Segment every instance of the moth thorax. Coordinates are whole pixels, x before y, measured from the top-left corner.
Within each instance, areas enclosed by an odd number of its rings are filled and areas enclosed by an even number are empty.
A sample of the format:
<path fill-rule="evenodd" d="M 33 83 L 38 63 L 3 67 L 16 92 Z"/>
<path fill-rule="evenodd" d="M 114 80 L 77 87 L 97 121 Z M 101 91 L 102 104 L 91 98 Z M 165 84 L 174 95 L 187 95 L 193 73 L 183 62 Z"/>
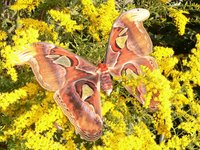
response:
<path fill-rule="evenodd" d="M 112 81 L 109 73 L 107 72 L 109 71 L 104 71 L 106 72 L 102 72 L 100 78 L 101 82 L 101 86 L 102 90 L 106 92 L 107 96 L 108 94 L 109 96 L 112 91 L 113 86 L 112 85 Z"/>
<path fill-rule="evenodd" d="M 108 71 L 108 68 L 106 64 L 102 63 L 101 62 L 98 66 L 98 69 L 100 72 L 104 72 Z"/>

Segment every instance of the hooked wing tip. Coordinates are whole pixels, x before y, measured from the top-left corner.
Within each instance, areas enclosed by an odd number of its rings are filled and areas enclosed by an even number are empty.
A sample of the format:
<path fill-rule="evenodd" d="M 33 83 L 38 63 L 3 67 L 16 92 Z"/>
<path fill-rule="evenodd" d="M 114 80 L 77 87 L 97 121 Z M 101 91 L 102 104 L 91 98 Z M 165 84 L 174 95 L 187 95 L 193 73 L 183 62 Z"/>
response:
<path fill-rule="evenodd" d="M 23 50 L 17 51 L 16 50 L 15 54 L 18 58 L 19 59 L 15 61 L 16 66 L 17 65 L 21 65 L 27 62 L 33 57 L 36 55 L 36 51 L 34 47 L 32 45 L 28 45 L 26 46 L 25 46 L 21 49 Z"/>
<path fill-rule="evenodd" d="M 150 14 L 149 10 L 141 8 L 137 8 L 127 11 L 125 15 L 130 19 L 128 20 L 135 21 L 143 21 L 149 18 Z"/>
<path fill-rule="evenodd" d="M 140 22 L 140 21 L 142 22 L 149 18 L 150 14 L 149 10 L 142 8 L 134 8 L 136 9 L 132 9 L 126 12 L 122 13 L 118 19 L 117 24 L 122 20 L 129 20 L 131 22 Z M 116 24 L 115 22 L 114 26 Z"/>

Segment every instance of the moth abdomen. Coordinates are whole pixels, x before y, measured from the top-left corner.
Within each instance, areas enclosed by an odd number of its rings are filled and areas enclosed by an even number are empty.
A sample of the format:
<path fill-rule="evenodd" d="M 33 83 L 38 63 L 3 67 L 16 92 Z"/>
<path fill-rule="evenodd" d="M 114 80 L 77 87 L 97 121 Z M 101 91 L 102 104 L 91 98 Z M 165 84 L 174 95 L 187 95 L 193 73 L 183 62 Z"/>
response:
<path fill-rule="evenodd" d="M 102 90 L 106 92 L 107 96 L 108 94 L 109 96 L 112 91 L 113 87 L 111 78 L 109 72 L 102 72 L 100 78 L 101 82 L 101 86 Z"/>

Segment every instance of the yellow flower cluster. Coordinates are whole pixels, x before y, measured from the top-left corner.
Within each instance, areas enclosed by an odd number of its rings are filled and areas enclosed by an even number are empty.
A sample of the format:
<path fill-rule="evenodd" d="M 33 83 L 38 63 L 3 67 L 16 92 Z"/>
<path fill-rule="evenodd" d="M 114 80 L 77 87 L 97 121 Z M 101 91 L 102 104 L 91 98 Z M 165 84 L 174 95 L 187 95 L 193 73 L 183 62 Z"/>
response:
<path fill-rule="evenodd" d="M 26 91 L 22 89 L 17 89 L 19 90 L 15 90 L 9 93 L 1 93 L 0 96 L 0 108 L 4 111 L 12 104 L 19 100 L 21 98 L 22 98 L 27 95 Z"/>
<path fill-rule="evenodd" d="M 162 82 L 167 79 L 160 78 L 160 82 L 154 82 L 158 79 L 151 80 L 148 77 L 148 82 L 143 81 L 147 88 L 147 93 L 146 98 L 150 97 L 149 94 L 151 95 L 151 91 L 156 90 L 148 87 L 157 87 L 160 94 L 158 98 L 160 101 L 159 111 L 158 111 L 153 114 L 154 118 L 153 122 L 156 129 L 158 133 L 162 135 L 163 137 L 168 139 L 168 142 L 162 142 L 160 146 L 162 148 L 171 148 L 180 149 L 180 148 L 184 149 L 192 142 L 198 141 L 195 134 L 200 128 L 199 123 L 199 117 L 195 117 L 192 115 L 200 116 L 199 105 L 195 98 L 193 87 L 197 84 L 199 87 L 199 81 L 198 77 L 199 71 L 198 66 L 200 58 L 199 51 L 199 46 L 200 37 L 198 34 L 196 35 L 197 39 L 196 48 L 192 49 L 192 54 L 189 55 L 189 59 L 184 60 L 184 65 L 191 69 L 187 70 L 189 71 L 183 72 L 176 70 L 174 66 L 177 64 L 178 60 L 177 58 L 173 56 L 173 50 L 170 48 L 158 47 L 154 47 L 155 51 L 152 55 L 156 58 L 159 65 L 160 70 L 163 71 L 166 76 L 170 76 L 173 80 L 167 83 Z M 183 117 L 185 121 L 181 122 L 178 128 L 185 131 L 189 135 L 181 136 L 183 137 L 173 136 L 170 138 L 171 134 L 170 131 L 172 128 L 172 115 L 171 117 L 172 112 L 171 108 L 172 104 L 176 109 L 175 113 L 180 117 Z M 160 75 L 153 73 L 157 70 L 146 74 L 147 77 L 152 73 L 154 77 L 159 78 Z M 185 105 L 189 105 L 190 109 L 190 113 L 189 113 L 183 109 Z M 157 85 L 162 85 L 161 88 L 158 88 Z M 153 82 L 157 83 L 152 86 Z M 193 81 L 193 85 L 191 85 L 191 81 Z M 183 82 L 181 86 L 180 82 Z M 163 96 L 160 95 L 163 94 Z"/>
<path fill-rule="evenodd" d="M 103 95 L 102 96 L 102 108 L 104 120 L 105 128 L 103 136 L 101 138 L 104 144 L 103 150 L 104 149 L 123 149 L 123 144 L 125 144 L 124 142 L 131 144 L 125 148 L 130 149 L 133 147 L 131 136 L 129 137 L 126 135 L 128 128 L 125 121 L 126 119 L 124 113 L 130 116 L 130 114 L 126 105 L 125 102 L 124 98 L 118 96 L 117 103 L 116 100 L 117 95 L 115 95 L 117 91 L 113 91 L 112 95 L 109 99 Z M 95 146 L 94 144 L 93 149 L 102 149 L 102 147 L 100 146 Z"/>
<path fill-rule="evenodd" d="M 25 144 L 27 148 L 34 149 L 45 149 L 43 148 L 52 149 L 65 149 L 69 146 L 76 148 L 75 144 L 71 141 L 74 135 L 74 131 L 72 128 L 72 126 L 64 115 L 61 110 L 53 100 L 53 93 L 46 92 L 46 95 L 43 101 L 38 105 L 35 101 L 35 95 L 38 91 L 38 87 L 34 84 L 30 83 L 25 86 L 14 93 L 8 95 L 5 94 L 0 96 L 3 97 L 2 101 L 2 106 L 7 108 L 7 103 L 3 103 L 6 99 L 10 103 L 22 97 L 27 97 L 32 101 L 26 100 L 26 103 L 20 103 L 22 109 L 28 104 L 32 105 L 29 110 L 22 111 L 18 114 L 14 114 L 7 112 L 9 116 L 10 115 L 17 117 L 9 128 L 8 127 L 4 128 L 4 137 L 0 137 L 0 141 L 6 141 L 14 135 L 18 136 L 18 138 L 26 140 Z M 66 145 L 54 141 L 53 138 L 57 132 L 56 123 L 63 129 L 70 130 L 63 133 L 63 137 L 69 140 Z M 29 90 L 24 93 L 23 92 L 25 89 Z M 35 127 L 32 128 L 33 123 Z M 14 99 L 8 99 L 12 97 Z M 30 90 L 32 86 L 32 91 Z M 23 129 L 25 131 L 22 133 Z"/>
<path fill-rule="evenodd" d="M 8 93 L 8 92 L 0 94 L 0 106 L 1 112 L 5 114 L 10 117 L 15 117 L 20 115 L 20 112 L 24 112 L 24 110 L 23 106 L 25 103 L 25 99 L 27 100 L 28 95 L 29 97 L 29 93 L 38 93 L 38 88 L 36 88 L 36 85 L 32 83 L 30 83 L 25 86 L 21 88 L 17 89 L 12 92 Z M 6 127 L 3 129 L 4 133 L 4 137 L 2 138 L 0 138 L 0 141 L 6 141 L 12 134 L 17 133 L 10 130 L 10 127 Z M 16 114 L 16 110 L 19 108 L 17 107 L 19 104 L 21 105 L 19 114 Z"/>
<path fill-rule="evenodd" d="M 173 90 L 174 95 L 171 101 L 172 105 L 175 107 L 176 111 L 174 113 L 180 118 L 184 118 L 178 126 L 178 130 L 183 130 L 188 134 L 181 137 L 175 135 L 169 139 L 167 143 L 165 143 L 165 147 L 178 149 L 179 148 L 185 149 L 191 142 L 198 143 L 197 141 L 198 141 L 196 133 L 198 132 L 200 128 L 199 124 L 200 120 L 200 106 L 198 100 L 200 100 L 196 97 L 195 93 L 194 88 L 195 87 L 199 86 L 199 76 L 198 78 L 199 70 L 198 65 L 200 62 L 200 54 L 198 53 L 200 45 L 199 46 L 200 38 L 199 34 L 196 35 L 197 39 L 196 47 L 192 49 L 192 54 L 189 54 L 188 59 L 183 60 L 183 66 L 187 66 L 188 70 L 184 71 L 185 72 L 179 71 L 172 71 L 171 74 L 173 79 L 171 83 L 172 87 L 173 87 L 174 91 Z M 185 109 L 187 108 L 185 106 L 189 107 L 189 109 Z"/>
<path fill-rule="evenodd" d="M 169 81 L 162 75 L 160 70 L 158 69 L 151 71 L 148 68 L 140 66 L 143 68 L 143 74 L 140 75 L 136 77 L 137 76 L 128 76 L 122 77 L 122 84 L 125 85 L 135 88 L 142 83 L 144 84 L 146 88 L 145 101 L 144 108 L 149 108 L 151 103 L 150 102 L 152 99 L 158 103 L 158 110 L 153 114 L 153 118 L 154 118 L 152 121 L 158 134 L 163 135 L 166 137 L 170 137 L 171 135 L 170 131 L 173 125 L 172 123 L 171 108 L 171 101 L 173 94 L 173 92 Z"/>
<path fill-rule="evenodd" d="M 177 148 L 173 145 L 175 142 L 178 148 L 178 145 L 184 149 L 190 142 L 197 142 L 198 140 L 196 137 L 196 133 L 198 132 L 200 128 L 199 124 L 200 120 L 200 106 L 198 100 L 199 100 L 196 96 L 195 94 L 194 87 L 198 87 L 200 85 L 199 82 L 199 70 L 200 56 L 199 52 L 200 48 L 199 42 L 200 44 L 200 35 L 198 34 L 196 35 L 197 39 L 196 47 L 192 49 L 192 54 L 189 54 L 189 59 L 187 59 L 183 60 L 183 66 L 187 66 L 188 70 L 184 72 L 179 72 L 176 77 L 176 80 L 183 82 L 181 86 L 176 86 L 176 92 L 173 99 L 173 105 L 175 106 L 177 115 L 185 120 L 180 123 L 178 127 L 179 130 L 184 130 L 184 132 L 186 132 L 188 136 L 183 136 L 182 138 L 173 136 L 168 143 L 169 147 L 173 148 Z M 189 108 L 189 113 L 187 109 L 185 110 L 184 106 L 186 106 L 186 104 Z M 169 145 L 170 143 L 172 145 L 170 146 Z"/>
<path fill-rule="evenodd" d="M 37 84 L 31 83 L 27 83 L 26 86 L 20 88 L 13 91 L 22 91 L 26 92 L 25 95 L 20 97 L 20 99 L 18 99 L 7 107 L 7 109 L 5 110 L 2 109 L 2 112 L 10 116 L 11 117 L 17 118 L 15 117 L 25 112 L 26 111 L 27 111 L 26 107 L 23 107 L 27 105 L 28 102 L 28 105 L 32 105 L 36 103 L 33 97 L 35 97 L 36 94 L 40 93 L 41 87 Z M 17 94 L 20 94 L 20 93 L 17 92 Z M 1 94 L 5 94 L 7 93 L 3 93 Z M 20 95 L 18 95 L 19 98 Z M 9 94 L 11 94 L 10 92 Z M 19 108 L 20 106 L 20 110 Z M 17 98 L 17 95 L 16 96 Z"/>
<path fill-rule="evenodd" d="M 154 140 L 155 138 L 155 137 L 149 130 L 146 125 L 142 122 L 141 122 L 136 126 L 134 128 L 134 134 L 135 138 L 134 138 L 135 140 L 133 141 L 134 147 L 132 148 L 136 150 L 143 149 L 153 149 L 151 150 L 155 149 L 157 150 L 161 149 L 159 147 Z"/>
<path fill-rule="evenodd" d="M 41 150 L 41 149 L 48 150 L 46 149 L 51 150 L 65 150 L 66 148 L 66 147 L 59 143 L 54 141 L 53 138 L 49 138 L 48 135 L 48 133 L 45 135 L 40 134 L 32 132 L 33 131 L 27 131 L 26 135 L 27 141 L 25 144 L 26 145 L 28 149 Z M 71 145 L 72 144 L 68 145 L 70 147 Z"/>
<path fill-rule="evenodd" d="M 6 46 L 6 42 L 5 41 L 7 37 L 7 36 L 6 32 L 5 32 L 1 30 L 0 31 L 0 49 L 4 48 Z M 1 53 L 0 51 L 1 55 L 3 55 L 2 51 Z"/>
<path fill-rule="evenodd" d="M 101 4 L 99 8 L 96 8 L 93 4 L 91 0 L 82 0 L 83 8 L 82 12 L 89 20 L 91 24 L 89 27 L 89 33 L 92 34 L 93 38 L 98 41 L 100 41 L 100 35 L 105 39 L 107 40 L 108 39 L 111 28 L 114 21 L 117 17 L 119 14 L 115 8 L 115 0 L 108 0 L 107 3 L 103 4 Z"/>
<path fill-rule="evenodd" d="M 7 36 L 6 32 L 5 32 L 1 30 L 0 31 L 0 41 L 2 41 L 6 39 L 7 37 Z"/>
<path fill-rule="evenodd" d="M 189 20 L 184 14 L 189 14 L 189 12 L 181 10 L 178 10 L 171 8 L 169 10 L 169 16 L 173 18 L 176 26 L 178 29 L 179 36 L 180 35 L 184 35 L 185 33 L 185 29 L 186 25 Z"/>
<path fill-rule="evenodd" d="M 59 120 L 61 121 L 63 116 L 64 116 L 62 112 L 58 107 L 56 104 L 51 107 L 53 108 L 48 109 L 48 111 L 42 115 L 39 119 L 35 124 L 36 124 L 35 132 L 40 133 L 41 133 L 47 130 L 51 130 L 53 126 L 52 127 L 52 123 L 57 121 L 59 119 L 57 118 L 61 118 Z M 61 122 L 56 122 L 59 124 L 61 124 Z"/>
<path fill-rule="evenodd" d="M 105 133 L 101 138 L 104 144 L 104 146 L 103 148 L 99 146 L 94 146 L 94 149 L 114 149 L 127 150 L 131 150 L 146 149 L 148 146 L 148 149 L 159 149 L 159 147 L 154 140 L 155 138 L 155 137 L 149 130 L 146 125 L 142 122 L 141 122 L 136 125 L 135 126 L 131 125 L 129 127 L 124 126 L 123 129 L 124 130 L 120 130 L 122 129 L 120 124 L 124 124 L 125 123 L 123 119 L 125 117 L 121 118 L 120 123 L 115 123 L 117 122 L 112 121 L 112 123 L 105 120 L 106 125 L 111 126 L 116 126 L 116 128 L 116 129 L 111 132 L 109 131 L 105 131 Z M 127 134 L 128 127 L 130 130 L 131 127 L 132 131 Z M 121 116 L 118 112 L 116 115 L 120 115 Z M 119 127 L 118 129 L 117 127 L 118 125 Z"/>
<path fill-rule="evenodd" d="M 23 28 L 19 28 L 15 30 L 15 35 L 13 35 L 12 40 L 13 40 L 15 45 L 14 49 L 17 50 L 19 50 L 26 45 L 31 43 L 36 42 L 38 41 L 39 33 L 40 32 L 36 29 L 29 27 L 31 28 L 27 28 L 25 31 Z"/>
<path fill-rule="evenodd" d="M 51 37 L 52 40 L 55 41 L 57 40 L 58 36 L 57 32 L 54 31 L 53 28 L 54 30 L 54 25 L 48 25 L 46 22 L 37 20 L 30 18 L 24 18 L 19 20 L 19 25 L 23 26 L 23 30 L 26 30 L 30 28 L 34 29 L 39 31 L 40 35 L 45 36 L 48 40 Z"/>
<path fill-rule="evenodd" d="M 104 134 L 101 139 L 102 139 L 107 149 L 144 149 L 148 146 L 149 149 L 159 149 L 159 147 L 154 140 L 155 136 L 149 130 L 144 123 L 137 125 L 131 129 L 129 125 L 128 129 L 125 116 L 128 118 L 134 114 L 130 114 L 127 107 L 126 102 L 130 100 L 130 99 L 117 96 L 120 93 L 113 91 L 111 96 L 113 97 L 107 103 L 108 99 L 104 102 L 103 98 L 103 113 L 106 109 L 105 117 L 104 115 L 105 120 L 104 121 L 107 127 L 108 127 L 112 130 L 112 134 L 110 131 L 104 131 Z M 159 106 L 157 112 L 154 113 L 152 122 L 154 125 L 157 133 L 165 137 L 169 138 L 171 134 L 170 135 L 170 131 L 172 127 L 171 106 L 171 102 L 170 102 L 172 95 L 172 90 L 170 86 L 170 82 L 162 75 L 158 69 L 152 72 L 146 68 L 143 68 L 145 76 L 143 75 L 139 76 L 136 78 L 127 77 L 123 76 L 121 80 L 122 80 L 123 84 L 127 84 L 130 86 L 134 87 L 141 82 L 145 84 L 147 92 L 147 95 L 145 95 L 146 100 L 145 103 L 145 107 L 148 108 L 153 95 L 159 92 L 159 96 L 153 100 L 159 101 Z M 137 107 L 134 102 L 134 112 Z M 112 102 L 112 101 L 114 101 L 114 106 Z M 114 140 L 116 142 L 110 142 Z M 134 123 L 132 121 L 132 126 Z M 118 137 L 117 139 L 114 137 Z"/>
<path fill-rule="evenodd" d="M 15 53 L 17 51 L 23 48 L 26 44 L 38 41 L 39 33 L 38 35 L 38 30 L 32 29 L 34 28 L 28 28 L 27 30 L 21 29 L 23 28 L 19 28 L 15 30 L 15 35 L 13 35 L 12 39 L 14 42 L 15 46 L 11 47 L 10 45 L 6 45 L 2 48 L 1 53 L 2 57 L 4 58 L 3 67 L 4 68 L 7 70 L 7 74 L 9 74 L 10 75 L 12 80 L 15 81 L 17 81 L 17 74 L 15 68 L 14 70 L 14 66 L 19 60 L 17 59 L 19 59 Z"/>
<path fill-rule="evenodd" d="M 144 78 L 140 80 L 145 84 L 147 93 L 145 96 L 146 101 L 144 107 L 145 105 L 147 109 L 149 106 L 150 101 L 154 96 L 154 100 L 159 102 L 158 109 L 154 114 L 154 118 L 153 122 L 156 129 L 158 133 L 164 135 L 168 137 L 170 136 L 170 131 L 172 127 L 171 107 L 171 103 L 170 101 L 173 95 L 172 90 L 170 86 L 170 82 L 161 74 L 160 70 L 156 69 L 152 71 L 144 69 L 145 74 L 146 74 Z M 160 94 L 156 97 L 153 95 L 157 95 L 158 93 Z"/>
<path fill-rule="evenodd" d="M 172 0 L 160 0 L 164 3 L 168 3 Z"/>
<path fill-rule="evenodd" d="M 6 43 L 6 41 L 5 41 L 7 37 L 7 36 L 6 32 L 0 30 L 0 46 L 1 50 L 0 53 L 3 58 L 1 63 L 2 67 L 3 68 L 7 70 L 7 74 L 9 74 L 10 75 L 12 80 L 15 81 L 17 80 L 17 75 L 16 71 L 13 67 L 14 65 L 14 61 L 12 60 L 16 58 L 17 59 L 16 57 L 17 56 L 12 53 L 12 49 L 11 46 L 7 46 Z"/>
<path fill-rule="evenodd" d="M 77 25 L 77 22 L 71 19 L 71 15 L 67 12 L 64 10 L 62 11 L 54 10 L 53 9 L 48 12 L 53 19 L 57 22 L 59 22 L 61 26 L 65 27 L 66 32 L 72 32 L 76 30 L 82 30 L 83 28 L 83 26 L 81 25 Z"/>
<path fill-rule="evenodd" d="M 178 62 L 178 57 L 177 59 L 174 55 L 173 57 L 174 53 L 174 52 L 172 48 L 165 47 L 159 46 L 155 46 L 154 49 L 153 53 L 151 55 L 156 58 L 156 60 L 158 64 L 160 71 L 164 73 L 164 75 L 168 77 L 169 76 L 171 71 L 173 70 L 175 66 Z"/>
<path fill-rule="evenodd" d="M 103 106 L 102 109 L 102 113 L 103 117 L 105 114 L 113 109 L 114 105 L 113 103 L 109 101 L 105 101 Z"/>
<path fill-rule="evenodd" d="M 29 96 L 33 96 L 38 93 L 39 89 L 40 89 L 38 84 L 32 83 L 27 83 L 26 86 L 22 87 L 21 89 L 25 90 Z"/>
<path fill-rule="evenodd" d="M 1 54 L 4 60 L 3 64 L 2 62 L 3 68 L 5 68 L 7 70 L 7 74 L 11 76 L 11 78 L 13 81 L 17 81 L 17 73 L 14 67 L 16 59 L 17 61 L 18 59 L 18 58 L 13 52 L 13 48 L 9 45 L 6 46 L 1 49 Z"/>
<path fill-rule="evenodd" d="M 182 133 L 178 133 L 177 135 L 175 135 L 169 139 L 167 140 L 169 140 L 165 145 L 166 148 L 184 149 L 192 142 L 198 142 L 198 139 L 196 134 L 199 130 L 200 127 L 199 122 L 199 117 L 195 117 L 190 114 L 184 110 L 183 111 L 180 107 L 176 107 L 176 112 L 178 116 L 184 118 L 185 121 L 181 122 L 178 126 L 178 128 L 180 131 L 183 130 L 187 133 L 186 135 L 179 137 L 180 136 L 178 135 Z M 191 108 L 190 110 L 193 114 L 194 115 L 198 116 L 200 115 L 200 111 L 198 110 L 196 110 L 200 108 L 200 106 L 196 103 L 190 103 Z M 194 109 L 193 110 L 192 105 L 195 106 L 196 109 Z"/>
<path fill-rule="evenodd" d="M 195 46 L 196 47 L 191 50 L 191 54 L 189 54 L 189 62 L 188 60 L 184 60 L 183 63 L 186 66 L 190 68 L 190 70 L 189 71 L 184 74 L 186 75 L 182 77 L 183 79 L 181 80 L 190 79 L 192 80 L 194 84 L 200 85 L 200 60 L 199 62 L 200 58 L 200 34 L 198 34 L 196 35 L 197 41 Z"/>
<path fill-rule="evenodd" d="M 14 5 L 10 6 L 11 9 L 14 10 L 18 11 L 23 9 L 27 9 L 28 11 L 32 11 L 33 10 L 40 4 L 41 0 L 17 0 Z"/>
<path fill-rule="evenodd" d="M 41 116 L 40 114 L 35 124 L 35 130 L 31 130 L 27 131 L 25 135 L 22 137 L 25 139 L 27 139 L 26 145 L 28 148 L 39 149 L 65 149 L 65 146 L 59 143 L 54 141 L 53 138 L 54 135 L 57 131 L 55 124 L 61 124 L 63 128 L 65 128 L 63 123 L 63 122 L 67 123 L 65 125 L 69 123 L 65 122 L 67 121 L 63 121 L 63 120 L 65 117 L 62 112 L 58 107 L 56 104 L 53 104 L 51 108 L 46 107 L 42 113 L 41 111 Z M 45 103 L 44 103 L 43 102 L 43 107 L 49 104 Z M 41 139 L 43 139 L 43 141 L 47 141 L 45 143 L 41 142 L 38 142 L 42 140 Z M 51 96 L 48 98 L 52 98 L 52 94 L 48 95 Z M 73 135 L 72 133 L 70 138 L 74 136 Z M 38 110 L 42 110 L 41 108 Z M 31 112 L 33 112 L 32 110 Z M 39 143 L 41 144 L 38 144 Z"/>
<path fill-rule="evenodd" d="M 94 5 L 93 6 L 93 2 L 90 0 L 83 0 L 81 1 L 84 7 L 83 11 L 82 9 L 83 14 L 87 16 L 87 17 L 91 22 L 95 22 L 96 20 L 97 15 L 98 17 L 98 13 Z"/>
<path fill-rule="evenodd" d="M 200 43 L 200 37 L 198 34 L 196 35 L 197 39 L 196 48 L 192 48 L 192 54 L 189 54 L 189 59 L 187 59 L 183 60 L 183 65 L 188 66 L 189 70 L 182 72 L 175 69 L 174 66 L 177 64 L 178 60 L 177 58 L 173 56 L 173 50 L 169 48 L 157 47 L 154 48 L 155 52 L 152 55 L 157 59 L 160 69 L 164 71 L 165 76 L 169 76 L 173 79 L 172 80 L 170 84 L 172 89 L 173 89 L 172 97 L 170 101 L 171 105 L 172 105 L 176 108 L 176 112 L 179 117 L 182 116 L 187 121 L 184 121 L 177 127 L 187 132 L 188 134 L 192 136 L 195 132 L 199 130 L 198 119 L 189 114 L 188 113 L 188 112 L 183 109 L 185 105 L 189 105 L 190 107 L 190 111 L 191 111 L 198 116 L 199 116 L 200 112 L 195 109 L 196 110 L 193 109 L 199 106 L 200 105 L 196 102 L 193 88 L 197 85 L 199 86 L 199 76 L 198 76 L 200 69 L 198 68 L 200 60 L 200 56 L 199 52 L 200 48 L 199 41 Z M 195 141 L 195 139 L 190 137 L 191 136 L 183 136 L 182 138 L 173 136 L 173 137 L 168 139 L 168 141 L 165 146 L 165 147 L 172 148 L 176 148 L 181 147 L 184 149 L 191 141 Z M 158 114 L 160 112 L 159 111 L 154 114 L 154 116 Z M 168 92 L 167 90 L 164 92 Z M 182 82 L 181 84 L 179 83 Z"/>
<path fill-rule="evenodd" d="M 111 120 L 105 120 L 105 124 L 107 124 L 111 129 L 111 131 L 109 131 L 105 132 L 101 139 L 102 139 L 105 145 L 105 147 L 113 149 L 119 149 L 120 145 L 119 143 L 123 141 L 124 139 L 125 141 L 126 125 L 124 121 L 124 118 L 121 112 L 115 110 L 113 111 L 108 115 L 111 115 L 112 119 L 113 120 L 109 119 Z M 114 140 L 115 140 L 115 142 L 111 142 Z M 115 138 L 118 137 L 120 138 Z"/>
<path fill-rule="evenodd" d="M 190 136 L 185 136 L 187 135 L 182 136 L 181 138 L 176 135 L 172 137 L 167 143 L 168 144 L 161 143 L 161 146 L 159 146 L 163 149 L 186 149 L 186 145 L 187 146 L 190 144 L 191 138 Z"/>

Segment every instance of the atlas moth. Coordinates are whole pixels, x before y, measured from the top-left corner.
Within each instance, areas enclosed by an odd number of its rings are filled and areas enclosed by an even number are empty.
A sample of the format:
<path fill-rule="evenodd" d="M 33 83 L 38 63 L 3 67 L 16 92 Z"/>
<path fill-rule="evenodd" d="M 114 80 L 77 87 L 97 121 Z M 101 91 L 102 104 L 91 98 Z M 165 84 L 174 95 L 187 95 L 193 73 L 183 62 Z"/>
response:
<path fill-rule="evenodd" d="M 152 49 L 152 42 L 147 32 L 143 26 L 143 21 L 147 19 L 150 14 L 148 10 L 140 8 L 136 8 L 123 13 L 115 21 L 112 28 L 108 45 L 105 62 L 95 66 L 79 56 L 64 49 L 56 46 L 53 44 L 42 42 L 34 43 L 30 45 L 24 50 L 18 54 L 20 61 L 19 65 L 26 63 L 30 65 L 38 82 L 44 89 L 55 92 L 54 99 L 68 118 L 75 128 L 76 133 L 80 134 L 83 139 L 90 141 L 96 141 L 102 134 L 103 123 L 101 111 L 100 88 L 109 96 L 112 91 L 112 83 L 111 76 L 116 77 L 122 76 L 122 72 L 138 75 L 142 73 L 141 65 L 148 67 L 151 70 L 155 69 L 157 65 L 153 57 L 148 56 Z M 136 88 L 134 93 L 132 87 L 124 85 L 127 91 L 138 99 L 140 103 L 145 104 L 144 94 L 146 93 L 145 86 L 141 85 Z M 157 107 L 155 102 L 152 100 L 150 107 L 153 108 Z"/>

